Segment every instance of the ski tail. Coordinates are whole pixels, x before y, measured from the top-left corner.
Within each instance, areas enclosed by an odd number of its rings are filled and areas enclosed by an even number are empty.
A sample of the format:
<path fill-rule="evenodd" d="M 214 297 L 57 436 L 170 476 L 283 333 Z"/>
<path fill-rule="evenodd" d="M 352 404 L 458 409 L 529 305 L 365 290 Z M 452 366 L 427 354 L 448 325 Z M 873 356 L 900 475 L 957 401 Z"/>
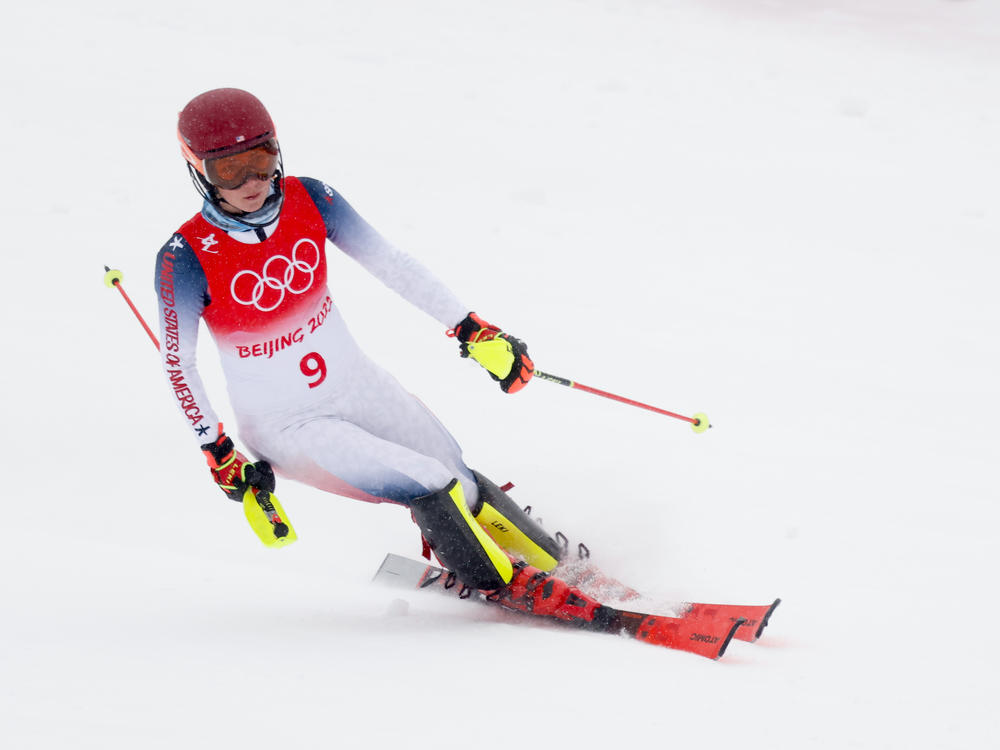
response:
<path fill-rule="evenodd" d="M 437 571 L 438 577 L 444 570 L 425 562 L 413 560 L 393 553 L 388 553 L 373 578 L 374 581 L 408 589 L 422 588 L 426 579 L 434 577 L 432 572 Z"/>

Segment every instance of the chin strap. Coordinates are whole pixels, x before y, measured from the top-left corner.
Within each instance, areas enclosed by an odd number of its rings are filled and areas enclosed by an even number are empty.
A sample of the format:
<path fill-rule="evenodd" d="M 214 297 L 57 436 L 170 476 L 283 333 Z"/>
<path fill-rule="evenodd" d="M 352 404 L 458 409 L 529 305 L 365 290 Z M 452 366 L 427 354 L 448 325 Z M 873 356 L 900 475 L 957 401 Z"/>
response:
<path fill-rule="evenodd" d="M 273 192 L 269 195 L 261 209 L 251 214 L 236 215 L 226 211 L 220 206 L 221 201 L 217 196 L 205 197 L 203 211 L 212 223 L 227 231 L 235 231 L 239 232 L 265 228 L 277 220 L 283 204 L 284 192 L 282 188 L 281 179 L 276 177 L 272 182 L 272 188 Z"/>

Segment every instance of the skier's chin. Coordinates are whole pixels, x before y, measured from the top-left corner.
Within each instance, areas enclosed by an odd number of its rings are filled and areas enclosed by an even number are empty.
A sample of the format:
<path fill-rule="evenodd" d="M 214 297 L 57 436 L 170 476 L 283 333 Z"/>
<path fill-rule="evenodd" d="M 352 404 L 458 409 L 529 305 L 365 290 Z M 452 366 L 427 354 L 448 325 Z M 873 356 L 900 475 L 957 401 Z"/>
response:
<path fill-rule="evenodd" d="M 231 198 L 222 202 L 223 209 L 228 213 L 236 215 L 241 215 L 256 212 L 262 208 L 267 198 L 267 191 L 265 190 L 259 195 L 253 195 L 246 198 Z"/>
<path fill-rule="evenodd" d="M 222 208 L 228 212 L 236 215 L 252 213 L 261 209 L 268 198 L 270 185 L 267 181 L 255 179 L 234 190 L 218 189 Z"/>

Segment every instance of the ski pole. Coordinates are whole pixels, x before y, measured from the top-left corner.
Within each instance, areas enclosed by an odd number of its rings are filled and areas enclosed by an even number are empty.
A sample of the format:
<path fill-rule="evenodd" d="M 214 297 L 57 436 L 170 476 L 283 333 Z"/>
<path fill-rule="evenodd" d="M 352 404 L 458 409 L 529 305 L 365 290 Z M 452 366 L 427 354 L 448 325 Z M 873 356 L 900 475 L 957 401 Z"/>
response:
<path fill-rule="evenodd" d="M 272 493 L 249 487 L 245 491 L 242 503 L 245 515 L 253 531 L 266 546 L 273 547 L 283 546 L 297 540 L 297 536 L 276 496 Z M 105 265 L 105 284 L 110 288 L 117 288 L 156 348 L 160 349 L 158 340 L 130 298 L 124 290 L 121 284 L 123 274 L 120 270 L 112 269 Z"/>
<path fill-rule="evenodd" d="M 690 423 L 693 430 L 697 433 L 705 432 L 711 425 L 706 414 L 699 412 L 690 417 L 686 416 L 601 390 L 564 378 L 540 371 L 536 369 L 534 373 L 534 377 L 550 382 L 562 385 L 657 413 Z"/>
<path fill-rule="evenodd" d="M 146 332 L 156 348 L 159 350 L 159 343 L 156 337 L 134 304 L 121 285 L 122 275 L 122 271 L 115 269 L 111 269 L 106 265 L 104 266 L 106 273 L 104 279 L 106 285 L 110 288 L 116 288 L 120 293 Z"/>

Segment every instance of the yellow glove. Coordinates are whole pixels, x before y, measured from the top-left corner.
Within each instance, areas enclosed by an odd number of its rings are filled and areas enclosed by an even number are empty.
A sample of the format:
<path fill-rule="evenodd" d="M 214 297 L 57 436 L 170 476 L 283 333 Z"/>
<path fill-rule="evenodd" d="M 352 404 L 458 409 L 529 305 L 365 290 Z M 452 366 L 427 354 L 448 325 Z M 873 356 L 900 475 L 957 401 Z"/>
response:
<path fill-rule="evenodd" d="M 492 378 L 497 381 L 504 392 L 515 393 L 524 387 L 532 377 L 534 370 L 533 362 L 528 355 L 526 345 L 520 340 L 505 333 L 497 327 L 486 322 L 472 311 L 451 333 L 461 341 L 460 351 L 461 357 L 471 357 L 487 370 Z"/>

